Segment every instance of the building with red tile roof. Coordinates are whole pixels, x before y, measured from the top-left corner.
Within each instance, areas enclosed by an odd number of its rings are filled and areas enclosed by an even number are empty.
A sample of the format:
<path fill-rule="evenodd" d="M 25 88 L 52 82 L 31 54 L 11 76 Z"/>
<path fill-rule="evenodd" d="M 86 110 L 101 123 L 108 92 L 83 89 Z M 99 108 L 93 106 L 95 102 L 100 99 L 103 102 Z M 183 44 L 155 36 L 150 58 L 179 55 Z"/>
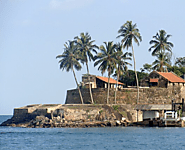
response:
<path fill-rule="evenodd" d="M 157 73 L 169 81 L 169 82 L 174 83 L 185 83 L 185 80 L 182 78 L 176 75 L 175 73 L 171 72 L 157 72 Z"/>
<path fill-rule="evenodd" d="M 95 77 L 106 83 L 108 83 L 108 77 L 97 76 Z M 111 78 L 110 79 L 109 83 L 113 84 L 117 84 L 117 82 L 117 81 Z M 125 85 L 123 83 L 119 82 L 118 83 L 120 85 Z"/>
<path fill-rule="evenodd" d="M 185 86 L 185 80 L 182 78 L 176 75 L 175 73 L 171 72 L 160 72 L 154 71 L 150 73 L 149 76 L 142 80 L 140 84 L 142 86 L 147 86 L 151 87 L 153 86 L 166 88 L 170 86 L 178 85 Z"/>
<path fill-rule="evenodd" d="M 92 88 L 107 88 L 108 86 L 108 77 L 104 77 L 100 76 L 90 75 L 90 83 Z M 84 85 L 87 89 L 89 86 L 88 75 L 83 75 L 82 77 L 82 81 L 83 87 Z M 115 88 L 117 83 L 117 81 L 111 78 L 110 77 L 110 82 L 109 80 L 110 86 L 111 88 Z M 118 82 L 118 87 L 123 87 L 124 85 L 124 83 Z"/>

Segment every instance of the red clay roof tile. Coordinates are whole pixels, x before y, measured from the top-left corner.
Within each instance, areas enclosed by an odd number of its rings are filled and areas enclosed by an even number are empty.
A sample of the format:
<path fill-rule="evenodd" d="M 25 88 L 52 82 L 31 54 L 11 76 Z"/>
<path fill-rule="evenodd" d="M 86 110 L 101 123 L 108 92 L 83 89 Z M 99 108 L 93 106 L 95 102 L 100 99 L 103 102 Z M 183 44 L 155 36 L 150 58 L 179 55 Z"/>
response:
<path fill-rule="evenodd" d="M 96 76 L 97 78 L 107 83 L 108 83 L 108 78 L 106 77 Z M 116 84 L 117 82 L 117 81 L 111 78 L 110 79 L 110 83 L 112 84 Z M 124 83 L 118 82 L 119 85 L 124 85 Z"/>
<path fill-rule="evenodd" d="M 154 79 L 150 78 L 150 82 L 158 82 L 158 79 Z"/>
<path fill-rule="evenodd" d="M 175 83 L 185 83 L 185 80 L 180 77 L 179 77 L 173 73 L 171 72 L 157 72 L 157 73 L 165 78 L 169 81 Z"/>

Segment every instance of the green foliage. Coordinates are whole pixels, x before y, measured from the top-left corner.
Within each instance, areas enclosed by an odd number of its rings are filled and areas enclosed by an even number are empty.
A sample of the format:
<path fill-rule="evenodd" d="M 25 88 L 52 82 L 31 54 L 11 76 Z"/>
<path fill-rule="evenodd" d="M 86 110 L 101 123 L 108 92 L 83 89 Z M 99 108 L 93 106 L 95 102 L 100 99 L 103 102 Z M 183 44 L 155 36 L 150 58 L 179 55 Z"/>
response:
<path fill-rule="evenodd" d="M 73 70 L 73 74 L 77 85 L 78 90 L 79 88 L 79 93 L 82 104 L 83 104 L 83 100 L 79 86 L 75 73 L 74 68 L 77 70 L 81 70 L 81 65 L 78 61 L 79 56 L 76 49 L 77 49 L 77 46 L 76 46 L 74 41 L 67 41 L 69 42 L 63 45 L 65 46 L 63 54 L 61 55 L 56 56 L 56 58 L 60 58 L 59 62 L 60 66 L 60 69 L 64 70 L 64 68 L 67 72 L 71 70 L 72 72 Z"/>
<path fill-rule="evenodd" d="M 95 60 L 94 66 L 95 66 L 99 65 L 98 70 L 100 70 L 102 74 L 106 71 L 108 71 L 109 76 L 111 74 L 112 74 L 116 64 L 116 59 L 115 54 L 116 44 L 113 44 L 113 42 L 104 42 L 105 46 L 103 45 L 100 46 L 100 50 L 101 52 L 96 55 L 95 58 L 96 62 Z"/>
<path fill-rule="evenodd" d="M 104 110 L 100 110 L 99 113 L 101 114 L 103 111 Z"/>
<path fill-rule="evenodd" d="M 155 55 L 155 56 L 157 59 L 152 63 L 153 67 L 153 70 L 156 70 L 162 72 L 167 72 L 167 68 L 171 67 L 171 56 L 173 56 L 169 53 L 162 52 Z"/>
<path fill-rule="evenodd" d="M 178 116 L 182 117 L 182 109 L 178 110 L 177 111 Z"/>
<path fill-rule="evenodd" d="M 142 40 L 142 38 L 139 32 L 139 29 L 138 29 L 136 24 L 132 24 L 132 21 L 128 21 L 118 30 L 119 36 L 117 37 L 123 37 L 122 41 L 123 45 L 123 48 L 127 48 L 127 50 L 130 46 L 132 48 L 132 52 L 134 64 L 134 69 L 135 73 L 136 83 L 138 91 L 137 98 L 137 103 L 139 99 L 139 83 L 137 74 L 136 69 L 136 62 L 134 54 L 133 42 L 135 42 L 139 47 L 139 44 Z"/>
<path fill-rule="evenodd" d="M 131 55 L 132 57 L 132 53 L 126 52 L 124 54 L 123 49 L 123 45 L 119 43 L 117 44 L 116 45 L 116 56 L 115 54 L 116 60 L 116 74 L 120 76 L 122 74 L 123 74 L 124 71 L 127 71 L 127 65 L 132 66 L 129 62 L 126 61 L 131 60 L 132 60 Z"/>
<path fill-rule="evenodd" d="M 72 109 L 83 109 L 83 106 L 67 106 L 67 108 Z"/>
<path fill-rule="evenodd" d="M 180 58 L 176 58 L 175 65 L 181 68 L 181 67 L 185 67 L 185 57 L 178 57 Z"/>
<path fill-rule="evenodd" d="M 154 70 L 156 70 L 162 72 L 167 71 L 167 67 L 168 69 L 171 65 L 171 59 L 172 53 L 173 43 L 172 43 L 168 41 L 169 37 L 171 37 L 171 35 L 169 35 L 164 31 L 166 30 L 159 30 L 159 31 L 154 37 L 153 35 L 153 39 L 149 42 L 152 46 L 149 48 L 149 52 L 153 51 L 152 52 L 152 56 L 155 56 L 156 58 L 152 64 Z"/>
<path fill-rule="evenodd" d="M 83 65 L 85 62 L 87 70 L 87 74 L 89 75 L 88 59 L 89 61 L 93 60 L 94 62 L 94 57 L 92 52 L 97 53 L 96 49 L 98 49 L 98 46 L 93 43 L 96 41 L 92 40 L 91 41 L 91 36 L 87 33 L 81 33 L 79 38 L 78 36 L 74 38 L 75 40 L 76 46 L 78 56 L 79 54 L 79 59 L 77 60 L 80 60 Z M 91 87 L 89 83 L 89 89 L 90 93 L 91 103 L 94 103 L 92 95 Z M 88 80 L 90 83 L 90 78 L 88 75 Z"/>
<path fill-rule="evenodd" d="M 124 74 L 120 76 L 120 82 L 124 83 L 125 84 L 127 85 L 125 86 L 136 86 L 136 82 L 135 73 L 133 70 L 128 70 L 128 71 L 124 73 Z M 143 78 L 144 78 L 148 76 L 148 73 L 141 72 L 137 72 L 138 78 L 139 83 Z"/>
<path fill-rule="evenodd" d="M 154 36 L 153 37 L 153 41 L 152 39 L 149 43 L 152 45 L 149 49 L 149 52 L 152 51 L 152 56 L 155 56 L 160 53 L 165 53 L 167 49 L 168 52 L 172 52 L 173 43 L 172 45 L 172 43 L 168 41 L 169 37 L 171 37 L 171 35 L 166 35 L 168 34 L 164 31 L 166 30 L 159 30 L 159 32 Z"/>
<path fill-rule="evenodd" d="M 56 104 L 46 104 L 44 105 L 40 106 L 42 107 L 54 107 L 58 105 Z"/>
<path fill-rule="evenodd" d="M 81 66 L 79 62 L 78 61 L 78 55 L 76 51 L 76 46 L 74 42 L 75 41 L 69 41 L 67 44 L 67 41 L 65 45 L 64 43 L 65 49 L 64 47 L 64 51 L 62 55 L 59 55 L 55 58 L 60 58 L 59 62 L 60 66 L 60 69 L 64 70 L 65 68 L 67 72 L 74 69 L 72 68 L 75 68 L 77 70 L 81 70 L 82 67 Z"/>
<path fill-rule="evenodd" d="M 112 106 L 114 110 L 118 111 L 118 110 L 120 106 L 118 105 L 114 105 Z"/>
<path fill-rule="evenodd" d="M 113 44 L 113 42 L 104 42 L 105 46 L 103 45 L 100 46 L 100 51 L 102 51 L 95 56 L 96 62 L 94 63 L 94 67 L 95 66 L 99 65 L 98 70 L 100 70 L 102 74 L 106 71 L 108 72 L 108 84 L 107 101 L 107 105 L 109 102 L 109 95 L 110 85 L 109 80 L 110 82 L 110 76 L 113 72 L 116 67 L 116 59 L 115 54 L 116 44 Z"/>
<path fill-rule="evenodd" d="M 125 117 L 126 119 L 127 117 L 127 112 L 123 111 L 118 113 L 123 114 L 121 115 Z"/>
<path fill-rule="evenodd" d="M 168 68 L 168 71 L 172 71 L 173 72 L 179 76 L 181 76 L 185 74 L 185 67 L 172 66 Z"/>
<path fill-rule="evenodd" d="M 89 61 L 94 60 L 94 57 L 92 52 L 97 53 L 96 49 L 98 49 L 98 46 L 94 44 L 95 40 L 91 40 L 91 35 L 90 37 L 89 33 L 81 33 L 79 37 L 78 36 L 74 38 L 75 40 L 75 44 L 76 42 L 78 52 L 80 56 L 79 58 L 82 63 L 86 62 L 87 64 L 89 58 Z"/>
<path fill-rule="evenodd" d="M 146 63 L 142 66 L 144 67 L 140 69 L 143 70 L 141 72 L 145 71 L 150 72 L 153 70 L 152 67 L 152 65 L 147 63 Z"/>
<path fill-rule="evenodd" d="M 95 107 L 97 104 L 95 100 L 93 104 Z"/>
<path fill-rule="evenodd" d="M 139 45 L 139 42 L 143 41 L 142 40 L 142 38 L 139 32 L 139 29 L 135 27 L 137 27 L 136 24 L 132 24 L 132 21 L 127 21 L 126 23 L 122 25 L 118 31 L 119 36 L 118 34 L 117 38 L 122 37 L 123 37 L 122 41 L 123 45 L 123 48 L 127 48 L 128 50 L 128 48 L 134 46 L 132 45 L 133 41 L 137 44 Z"/>

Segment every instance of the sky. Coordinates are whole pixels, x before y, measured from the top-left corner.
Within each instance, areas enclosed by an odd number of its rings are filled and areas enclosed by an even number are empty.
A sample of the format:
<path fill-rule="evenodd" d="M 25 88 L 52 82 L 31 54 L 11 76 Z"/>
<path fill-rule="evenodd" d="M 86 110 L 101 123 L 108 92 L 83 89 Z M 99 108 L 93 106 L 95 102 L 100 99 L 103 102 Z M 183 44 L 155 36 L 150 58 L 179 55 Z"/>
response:
<path fill-rule="evenodd" d="M 127 21 L 131 21 L 136 24 L 142 37 L 142 41 L 139 46 L 134 44 L 136 63 L 136 68 L 139 72 L 144 63 L 152 63 L 155 59 L 148 50 L 150 46 L 149 42 L 152 38 L 159 30 L 163 29 L 173 37 L 168 40 L 174 44 L 173 53 L 173 58 L 185 56 L 183 50 L 184 46 L 185 22 L 184 12 L 185 0 L 180 0 L 176 1 L 172 0 L 98 0 L 0 0 L 0 114 L 13 114 L 13 109 L 19 107 L 31 104 L 65 104 L 67 90 L 76 88 L 75 81 L 72 72 L 61 71 L 56 56 L 63 53 L 64 49 L 64 43 L 69 40 L 73 40 L 75 36 L 79 36 L 83 32 L 88 32 L 99 47 L 104 42 L 112 41 L 116 43 L 122 40 L 117 38 L 119 28 Z M 91 74 L 102 75 L 93 64 L 91 61 L 89 64 Z M 76 71 L 78 82 L 81 82 L 81 76 L 86 73 L 86 69 L 84 65 L 82 71 Z"/>

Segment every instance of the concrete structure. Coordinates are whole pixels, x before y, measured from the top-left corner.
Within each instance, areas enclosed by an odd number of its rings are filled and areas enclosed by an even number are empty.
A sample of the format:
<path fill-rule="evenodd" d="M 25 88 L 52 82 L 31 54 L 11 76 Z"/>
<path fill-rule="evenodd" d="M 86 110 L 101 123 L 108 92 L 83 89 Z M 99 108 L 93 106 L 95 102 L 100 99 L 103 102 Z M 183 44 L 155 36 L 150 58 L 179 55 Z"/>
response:
<path fill-rule="evenodd" d="M 143 111 L 143 121 L 144 119 L 148 119 L 152 120 L 154 117 L 155 119 L 159 118 L 159 112 L 157 111 Z"/>
<path fill-rule="evenodd" d="M 168 104 L 163 105 L 153 104 L 145 104 L 143 105 L 138 105 L 134 108 L 138 111 L 142 112 L 142 119 L 141 119 L 142 121 L 146 119 L 150 119 L 150 120 L 163 118 L 165 112 L 170 110 L 172 109 L 172 105 Z"/>

